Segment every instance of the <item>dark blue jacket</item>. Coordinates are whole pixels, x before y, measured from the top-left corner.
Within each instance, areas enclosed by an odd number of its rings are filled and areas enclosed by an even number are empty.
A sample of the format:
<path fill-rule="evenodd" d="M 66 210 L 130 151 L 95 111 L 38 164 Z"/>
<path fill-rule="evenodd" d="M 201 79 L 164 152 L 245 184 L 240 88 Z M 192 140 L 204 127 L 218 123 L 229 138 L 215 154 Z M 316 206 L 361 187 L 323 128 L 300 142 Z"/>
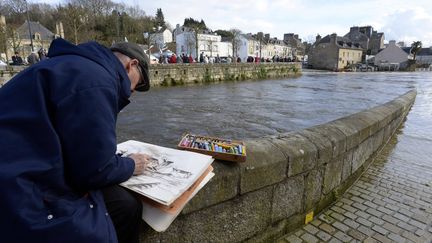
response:
<path fill-rule="evenodd" d="M 22 71 L 0 89 L 0 242 L 47 242 L 73 243 L 117 242 L 115 231 L 106 209 L 100 189 L 106 186 L 120 183 L 126 180 L 133 174 L 134 166 L 133 160 L 116 156 L 116 141 L 115 126 L 118 112 L 129 102 L 130 90 L 130 81 L 123 66 L 110 50 L 96 43 L 88 43 L 75 46 L 61 39 L 53 40 L 49 53 L 49 58 Z"/>

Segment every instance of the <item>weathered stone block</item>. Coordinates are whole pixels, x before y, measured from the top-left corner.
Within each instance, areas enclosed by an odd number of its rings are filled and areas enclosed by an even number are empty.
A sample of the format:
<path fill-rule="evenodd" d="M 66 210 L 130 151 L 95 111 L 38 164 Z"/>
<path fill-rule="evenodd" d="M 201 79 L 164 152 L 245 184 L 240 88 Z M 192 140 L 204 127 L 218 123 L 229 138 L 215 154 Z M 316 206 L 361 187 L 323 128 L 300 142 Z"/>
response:
<path fill-rule="evenodd" d="M 320 125 L 309 128 L 307 130 L 315 132 L 324 136 L 331 141 L 333 149 L 332 150 L 332 157 L 336 157 L 341 154 L 343 154 L 346 150 L 346 136 L 342 131 L 335 127 L 330 125 L 332 123 L 328 123 L 326 124 Z"/>
<path fill-rule="evenodd" d="M 247 243 L 259 243 L 276 242 L 277 239 L 281 237 L 288 232 L 286 231 L 287 223 L 288 219 L 284 219 L 272 225 L 271 225 L 262 232 L 260 232 L 253 237 L 244 242 Z"/>
<path fill-rule="evenodd" d="M 369 138 L 361 143 L 359 146 L 354 148 L 353 151 L 352 168 L 352 172 L 350 173 L 354 173 L 370 156 L 374 151 L 373 150 L 373 143 L 372 138 Z"/>
<path fill-rule="evenodd" d="M 340 124 L 353 129 L 355 131 L 356 131 L 357 135 L 356 135 L 358 143 L 354 145 L 357 145 L 369 137 L 370 133 L 370 125 L 364 121 L 360 119 L 359 120 L 359 115 L 355 114 L 347 117 L 342 118 L 335 121 L 334 120 L 334 124 Z M 348 150 L 351 149 L 347 147 Z"/>
<path fill-rule="evenodd" d="M 367 110 L 357 114 L 357 118 L 368 124 L 369 128 L 369 136 L 373 135 L 374 134 L 381 129 L 380 126 L 380 120 L 385 118 L 386 117 L 382 114 L 378 114 Z"/>
<path fill-rule="evenodd" d="M 359 144 L 359 137 L 357 129 L 353 128 L 355 127 L 350 126 L 344 122 L 339 120 L 337 120 L 327 124 L 336 128 L 337 128 L 345 134 L 346 138 L 346 150 L 348 151 Z"/>
<path fill-rule="evenodd" d="M 330 192 L 341 183 L 341 181 L 343 162 L 344 156 L 342 155 L 338 157 L 333 159 L 334 160 L 325 165 L 324 175 L 323 186 L 323 192 L 324 194 L 328 194 Z"/>
<path fill-rule="evenodd" d="M 308 173 L 305 176 L 305 182 L 304 199 L 305 199 L 303 212 L 307 212 L 314 208 L 315 205 L 320 201 L 322 194 L 323 180 L 323 176 L 324 170 L 320 168 L 321 169 L 316 169 L 312 170 Z"/>
<path fill-rule="evenodd" d="M 344 181 L 351 175 L 352 169 L 353 151 L 351 150 L 343 155 L 342 175 L 341 180 Z"/>
<path fill-rule="evenodd" d="M 281 134 L 276 138 L 271 139 L 272 143 L 276 145 L 288 158 L 288 177 L 299 174 L 312 169 L 317 165 L 317 156 L 318 152 L 314 144 L 312 143 L 306 138 L 297 133 L 287 133 L 285 134 Z"/>
<path fill-rule="evenodd" d="M 282 153 L 280 149 L 271 142 L 271 139 L 261 139 L 257 140 L 249 140 L 245 142 L 247 147 L 247 162 L 240 164 L 241 168 L 241 177 L 240 192 L 241 194 L 262 188 L 281 181 L 286 178 L 288 160 L 286 156 Z"/>
<path fill-rule="evenodd" d="M 271 208 L 271 200 L 267 200 L 272 197 L 272 186 L 268 188 L 246 194 L 229 201 L 186 215 L 183 215 L 174 222 L 175 226 L 181 228 L 181 233 L 177 235 L 173 235 L 169 242 L 240 242 L 253 236 L 258 232 L 262 232 L 270 224 Z"/>
<path fill-rule="evenodd" d="M 308 140 L 314 144 L 318 152 L 317 158 L 318 160 L 318 165 L 321 165 L 327 163 L 333 156 L 333 146 L 331 141 L 325 136 L 319 133 L 314 130 L 304 129 L 306 130 L 299 131 L 298 133 L 303 136 L 307 138 Z"/>
<path fill-rule="evenodd" d="M 381 119 L 380 118 L 379 124 L 379 128 L 382 129 L 388 125 L 391 122 L 392 118 L 392 110 L 387 107 L 383 105 L 380 106 L 369 109 L 371 110 L 368 111 L 376 114 L 379 115 Z"/>
<path fill-rule="evenodd" d="M 302 212 L 303 208 L 304 179 L 304 175 L 297 175 L 297 176 L 289 178 L 279 184 L 275 185 L 272 203 L 273 201 L 271 216 L 272 222 L 276 222 L 285 218 L 287 218 L 295 214 Z"/>
<path fill-rule="evenodd" d="M 228 200 L 238 195 L 239 193 L 240 173 L 240 167 L 237 163 L 217 161 L 212 164 L 214 170 L 215 176 L 207 183 L 203 189 L 199 191 L 195 197 L 189 202 L 183 210 L 182 213 L 185 214 Z"/>

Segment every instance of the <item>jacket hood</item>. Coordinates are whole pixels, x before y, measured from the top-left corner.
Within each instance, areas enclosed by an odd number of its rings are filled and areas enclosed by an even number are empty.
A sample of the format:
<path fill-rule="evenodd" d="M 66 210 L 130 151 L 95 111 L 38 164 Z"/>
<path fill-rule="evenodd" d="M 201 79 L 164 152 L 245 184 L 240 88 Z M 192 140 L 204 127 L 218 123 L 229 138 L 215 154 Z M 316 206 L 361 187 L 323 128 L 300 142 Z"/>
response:
<path fill-rule="evenodd" d="M 97 63 L 105 68 L 108 73 L 113 76 L 118 80 L 119 88 L 119 92 L 120 97 L 123 101 L 120 103 L 129 103 L 128 99 L 131 94 L 130 86 L 131 88 L 131 82 L 123 66 L 116 56 L 107 48 L 101 45 L 96 42 L 89 42 L 77 45 L 75 45 L 63 39 L 59 38 L 52 41 L 47 56 L 51 58 L 53 57 L 65 55 L 78 55 L 91 60 Z M 127 104 L 121 104 L 120 110 L 121 109 Z M 127 101 L 123 100 L 126 99 Z"/>

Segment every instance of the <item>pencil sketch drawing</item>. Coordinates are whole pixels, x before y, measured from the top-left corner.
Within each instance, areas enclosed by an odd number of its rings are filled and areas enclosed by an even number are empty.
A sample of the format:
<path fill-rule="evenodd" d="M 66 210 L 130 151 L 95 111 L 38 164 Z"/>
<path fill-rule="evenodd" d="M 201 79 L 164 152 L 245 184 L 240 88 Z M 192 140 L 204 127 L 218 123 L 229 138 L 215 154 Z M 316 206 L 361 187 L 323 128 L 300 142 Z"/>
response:
<path fill-rule="evenodd" d="M 132 177 L 126 182 L 122 183 L 123 186 L 142 194 L 150 197 L 162 203 L 167 203 L 173 200 L 186 190 L 209 165 L 214 160 L 209 156 L 204 155 L 171 149 L 149 144 L 142 143 L 135 141 L 129 141 L 118 145 L 117 154 L 123 156 L 127 156 L 133 153 L 143 153 L 151 156 L 150 162 L 142 175 Z M 207 163 L 201 163 L 204 158 Z"/>

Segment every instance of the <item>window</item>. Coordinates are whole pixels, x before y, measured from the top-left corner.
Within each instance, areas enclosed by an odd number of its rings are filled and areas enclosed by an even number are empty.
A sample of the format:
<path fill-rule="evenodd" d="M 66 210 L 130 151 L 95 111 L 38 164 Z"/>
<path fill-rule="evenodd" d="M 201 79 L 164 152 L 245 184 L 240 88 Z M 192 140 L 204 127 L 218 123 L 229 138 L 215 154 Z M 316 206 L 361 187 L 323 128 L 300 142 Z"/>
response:
<path fill-rule="evenodd" d="M 41 38 L 40 34 L 36 32 L 35 34 L 34 32 L 34 37 L 32 37 L 36 40 L 41 40 Z"/>

